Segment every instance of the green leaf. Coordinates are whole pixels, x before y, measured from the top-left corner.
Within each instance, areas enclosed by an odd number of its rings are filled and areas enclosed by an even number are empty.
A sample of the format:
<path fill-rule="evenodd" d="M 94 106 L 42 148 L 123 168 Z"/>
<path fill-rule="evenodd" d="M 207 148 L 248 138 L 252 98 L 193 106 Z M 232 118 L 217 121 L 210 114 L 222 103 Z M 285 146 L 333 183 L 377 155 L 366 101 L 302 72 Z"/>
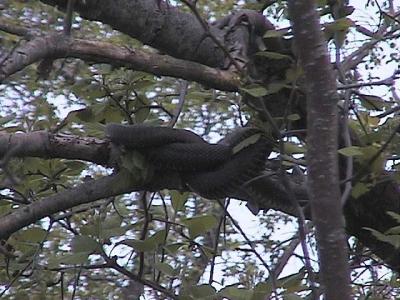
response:
<path fill-rule="evenodd" d="M 305 274 L 304 271 L 300 271 L 300 272 L 287 276 L 279 280 L 278 285 L 280 287 L 284 288 L 286 291 L 291 292 L 299 291 L 304 289 L 305 288 L 302 284 L 303 279 L 305 278 Z"/>
<path fill-rule="evenodd" d="M 101 85 L 96 83 L 93 83 L 85 87 L 85 93 L 81 96 L 84 98 L 88 100 L 96 100 L 100 98 L 104 97 L 108 94 L 106 92 Z"/>
<path fill-rule="evenodd" d="M 122 221 L 121 217 L 119 215 L 115 214 L 115 215 L 109 217 L 104 220 L 101 220 L 99 225 L 97 226 L 100 227 L 99 238 L 105 240 L 103 239 L 108 239 L 116 236 L 120 236 L 124 234 L 128 229 L 129 226 L 123 226 L 121 225 Z"/>
<path fill-rule="evenodd" d="M 268 94 L 268 90 L 265 87 L 261 86 L 254 86 L 256 87 L 246 88 L 241 88 L 241 90 L 250 95 L 254 97 L 262 97 Z"/>
<path fill-rule="evenodd" d="M 368 167 L 370 171 L 374 174 L 379 174 L 382 172 L 386 159 L 385 153 L 380 153 L 381 147 L 380 145 L 374 144 L 372 145 L 367 146 L 363 147 L 360 147 L 361 152 L 362 150 L 363 155 L 361 156 L 356 156 L 355 159 L 362 164 L 368 164 Z M 374 160 L 371 164 L 371 158 L 374 158 Z M 379 155 L 376 157 L 377 153 Z"/>
<path fill-rule="evenodd" d="M 249 290 L 242 288 L 235 287 L 233 286 L 228 286 L 230 287 L 223 288 L 223 289 L 219 291 L 218 295 L 224 297 L 225 297 L 231 300 L 247 300 L 252 298 L 253 294 L 253 292 Z"/>
<path fill-rule="evenodd" d="M 303 70 L 299 67 L 294 67 L 287 69 L 285 73 L 285 82 L 288 83 L 296 82 L 301 75 L 303 74 Z"/>
<path fill-rule="evenodd" d="M 150 109 L 148 101 L 146 97 L 144 96 L 142 96 L 140 97 L 141 101 L 136 101 L 135 104 L 135 122 L 138 123 L 143 123 L 149 116 L 151 110 Z"/>
<path fill-rule="evenodd" d="M 347 18 L 340 18 L 342 19 L 338 19 L 331 23 L 325 24 L 324 29 L 324 33 L 327 40 L 334 39 L 335 39 L 337 45 L 340 47 L 342 46 L 346 38 L 348 31 L 349 27 L 353 26 L 355 24 L 354 23 L 351 19 Z"/>
<path fill-rule="evenodd" d="M 30 157 L 26 157 L 28 158 L 24 158 L 24 164 L 23 166 L 26 171 L 33 173 L 40 172 L 38 171 L 42 172 L 44 171 L 45 165 L 43 162 L 43 160 L 41 160 L 38 158 Z"/>
<path fill-rule="evenodd" d="M 155 80 L 151 77 L 147 77 L 147 79 L 142 79 L 136 82 L 135 83 L 135 89 L 139 90 L 146 90 L 150 87 L 153 87 L 154 83 L 155 85 Z M 143 97 L 140 98 L 143 99 Z"/>
<path fill-rule="evenodd" d="M 362 156 L 363 154 L 363 153 L 360 148 L 361 147 L 353 146 L 349 146 L 351 147 L 347 147 L 339 149 L 338 152 L 343 155 L 349 157 L 358 156 Z"/>
<path fill-rule="evenodd" d="M 64 120 L 64 122 L 69 123 L 75 121 L 91 122 L 95 120 L 95 115 L 92 108 L 90 107 L 85 107 L 87 108 L 80 109 L 73 111 L 69 112 L 67 116 Z"/>
<path fill-rule="evenodd" d="M 171 277 L 173 277 L 177 275 L 179 273 L 173 269 L 170 265 L 166 263 L 158 262 L 159 263 L 155 263 L 154 266 L 157 270 Z"/>
<path fill-rule="evenodd" d="M 281 37 L 287 32 L 284 30 L 269 30 L 264 34 L 263 38 L 272 38 Z"/>
<path fill-rule="evenodd" d="M 251 300 L 263 300 L 267 299 L 267 295 L 268 296 L 271 294 L 272 290 L 272 286 L 269 280 L 268 282 L 262 282 L 257 284 L 253 290 L 253 298 L 252 296 Z"/>
<path fill-rule="evenodd" d="M 128 207 L 128 205 L 124 200 L 124 198 L 120 197 L 118 199 L 114 201 L 114 207 L 120 216 L 126 217 L 129 216 L 129 215 L 131 211 Z"/>
<path fill-rule="evenodd" d="M 157 243 L 157 245 L 161 244 L 165 242 L 166 234 L 167 234 L 166 230 L 160 230 L 155 233 L 150 237 L 146 240 L 148 240 L 152 242 Z"/>
<path fill-rule="evenodd" d="M 265 57 L 271 59 L 277 60 L 286 59 L 292 60 L 292 58 L 290 56 L 276 52 L 265 51 L 261 51 L 256 53 L 257 56 Z"/>
<path fill-rule="evenodd" d="M 136 251 L 141 252 L 150 252 L 156 250 L 157 246 L 156 244 L 151 242 L 151 243 L 145 240 L 130 239 L 126 239 L 118 243 L 119 244 L 123 244 L 131 247 L 135 249 Z"/>
<path fill-rule="evenodd" d="M 380 122 L 380 118 L 373 116 L 368 115 L 365 120 L 366 120 L 367 125 L 373 128 L 379 127 L 378 126 Z"/>
<path fill-rule="evenodd" d="M 189 193 L 186 192 L 184 193 L 177 191 L 170 191 L 171 200 L 172 206 L 175 211 L 176 212 L 181 211 L 183 210 L 188 199 Z"/>
<path fill-rule="evenodd" d="M 151 252 L 156 250 L 160 244 L 164 243 L 166 233 L 165 229 L 157 232 L 150 237 L 144 240 L 131 239 L 127 239 L 120 242 L 117 244 L 124 244 L 133 248 L 137 251 L 140 252 Z"/>
<path fill-rule="evenodd" d="M 234 155 L 235 154 L 239 152 L 243 149 L 253 144 L 254 144 L 260 139 L 261 135 L 259 132 L 258 134 L 254 134 L 248 137 L 235 146 L 234 146 L 232 151 Z"/>
<path fill-rule="evenodd" d="M 191 286 L 190 288 L 191 296 L 192 294 L 195 298 L 196 299 L 210 299 L 208 300 L 216 299 L 216 292 L 215 288 L 210 285 L 204 284 L 203 285 L 195 286 Z"/>
<path fill-rule="evenodd" d="M 264 3 L 261 1 L 259 2 L 243 2 L 245 3 L 243 7 L 241 8 L 246 9 L 257 11 L 263 10 Z"/>
<path fill-rule="evenodd" d="M 397 226 L 393 227 L 388 230 L 387 229 L 387 234 L 392 235 L 400 235 L 400 226 Z"/>
<path fill-rule="evenodd" d="M 185 243 L 174 243 L 172 244 L 171 244 L 164 246 L 164 248 L 168 253 L 172 255 L 176 255 L 179 249 L 180 249 L 184 246 L 186 246 L 189 244 Z"/>
<path fill-rule="evenodd" d="M 286 85 L 283 81 L 279 82 L 276 82 L 268 84 L 267 89 L 268 90 L 268 94 L 273 94 L 279 92 L 281 90 L 286 87 L 291 88 L 291 87 Z"/>
<path fill-rule="evenodd" d="M 396 212 L 389 211 L 385 212 L 400 224 L 400 214 L 394 213 Z"/>
<path fill-rule="evenodd" d="M 391 235 L 382 233 L 374 229 L 365 227 L 363 228 L 371 232 L 374 237 L 381 241 L 388 243 L 392 245 L 397 249 L 400 249 L 400 235 L 394 234 L 396 235 Z"/>
<path fill-rule="evenodd" d="M 287 119 L 291 121 L 296 121 L 301 119 L 300 115 L 298 114 L 291 114 L 287 116 Z"/>
<path fill-rule="evenodd" d="M 201 215 L 203 216 L 198 216 L 184 220 L 181 222 L 188 226 L 190 237 L 193 239 L 201 234 L 206 232 L 210 230 L 216 226 L 217 224 L 217 220 L 214 216 L 210 215 Z"/>
<path fill-rule="evenodd" d="M 24 230 L 19 234 L 18 235 L 18 240 L 26 241 L 27 242 L 38 243 L 43 242 L 45 238 L 47 235 L 47 231 L 41 228 L 37 227 L 32 227 L 34 228 L 29 228 L 25 230 Z"/>
<path fill-rule="evenodd" d="M 97 241 L 92 238 L 88 236 L 80 235 L 76 236 L 75 235 L 71 242 L 71 246 L 72 252 L 77 253 L 85 252 L 86 253 L 99 253 L 101 250 L 101 246 Z"/>
<path fill-rule="evenodd" d="M 137 111 L 134 116 L 135 118 L 135 123 L 143 123 L 149 116 L 151 111 L 149 106 L 145 107 L 143 107 L 137 110 Z"/>
<path fill-rule="evenodd" d="M 187 94 L 186 98 L 189 99 L 197 100 L 201 101 L 205 101 L 211 99 L 212 99 L 213 96 L 211 92 L 209 91 L 203 92 L 205 91 L 191 91 L 191 92 Z"/>
<path fill-rule="evenodd" d="M 8 115 L 4 117 L 0 117 L 0 125 L 2 126 L 6 124 L 11 121 L 14 121 L 16 116 L 15 114 L 11 114 L 9 115 Z"/>
<path fill-rule="evenodd" d="M 100 74 L 104 75 L 108 75 L 108 74 L 112 73 L 112 66 L 110 64 L 106 64 L 98 63 L 100 64 L 96 64 L 93 68 L 93 73 L 96 74 L 100 75 Z"/>
<path fill-rule="evenodd" d="M 135 180 L 140 180 L 147 177 L 150 170 L 149 166 L 147 161 L 143 155 L 137 151 L 128 151 L 123 155 L 121 159 L 123 168 L 127 170 L 133 176 Z"/>
<path fill-rule="evenodd" d="M 109 229 L 111 229 L 121 227 L 122 219 L 119 215 L 113 215 L 111 216 L 110 216 L 104 220 L 101 221 L 101 224 L 102 228 Z"/>
<path fill-rule="evenodd" d="M 284 294 L 283 297 L 284 300 L 302 300 L 303 298 L 293 293 L 289 293 L 291 294 Z"/>
<path fill-rule="evenodd" d="M 86 168 L 86 164 L 84 162 L 75 160 L 71 160 L 69 161 L 65 161 L 64 164 L 68 169 L 62 173 L 65 175 L 70 176 L 75 176 L 80 175 L 82 171 Z"/>
<path fill-rule="evenodd" d="M 388 107 L 389 107 L 385 100 L 378 96 L 365 94 L 357 94 L 357 95 L 361 102 L 361 105 L 365 107 L 366 109 L 370 110 L 374 110 L 381 111 Z"/>
<path fill-rule="evenodd" d="M 369 191 L 370 189 L 369 185 L 366 184 L 361 182 L 359 182 L 352 188 L 351 192 L 352 198 L 353 196 L 356 200 L 358 198 Z"/>
<path fill-rule="evenodd" d="M 206 246 L 202 246 L 202 251 L 208 259 L 211 259 L 215 254 L 215 253 L 214 249 Z"/>
<path fill-rule="evenodd" d="M 333 22 L 325 24 L 325 30 L 328 30 L 329 32 L 346 31 L 352 26 L 354 25 L 354 22 L 349 18 L 342 18 L 338 19 Z"/>
<path fill-rule="evenodd" d="M 63 264 L 74 265 L 81 265 L 87 262 L 88 260 L 88 258 L 91 253 L 89 252 L 79 252 L 77 253 L 71 254 L 67 254 L 58 259 L 59 262 Z M 55 261 L 52 262 L 55 263 Z"/>
<path fill-rule="evenodd" d="M 303 147 L 291 142 L 285 142 L 284 145 L 284 153 L 287 154 L 302 154 L 306 152 L 306 151 L 305 147 Z"/>

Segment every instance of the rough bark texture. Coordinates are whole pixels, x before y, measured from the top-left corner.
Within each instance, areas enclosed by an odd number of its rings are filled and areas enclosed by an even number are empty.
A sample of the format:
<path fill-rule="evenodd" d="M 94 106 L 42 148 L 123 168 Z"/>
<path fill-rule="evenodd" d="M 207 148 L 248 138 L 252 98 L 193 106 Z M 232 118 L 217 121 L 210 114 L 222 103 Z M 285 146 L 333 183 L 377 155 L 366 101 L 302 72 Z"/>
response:
<path fill-rule="evenodd" d="M 39 220 L 45 217 L 79 205 L 92 202 L 97 200 L 138 190 L 143 183 L 134 184 L 135 180 L 130 180 L 129 174 L 125 173 L 119 173 L 114 176 L 108 176 L 79 185 L 77 187 L 69 189 L 35 202 L 22 208 L 17 210 L 10 214 L 1 217 L 1 226 L 0 239 L 6 238 L 17 230 L 34 223 Z"/>
<path fill-rule="evenodd" d="M 156 171 L 152 171 L 151 166 L 145 178 L 125 171 L 123 175 L 110 176 L 81 184 L 26 206 L 0 218 L 0 238 L 5 238 L 12 233 L 47 216 L 78 205 L 95 201 L 100 199 L 133 191 L 147 190 L 154 191 L 165 189 L 175 189 L 183 191 L 191 191 L 191 187 L 186 184 L 188 174 L 169 168 L 161 168 L 154 165 Z M 115 150 L 108 141 L 102 141 L 94 138 L 66 137 L 51 134 L 44 131 L 32 132 L 34 133 L 0 134 L 0 158 L 19 157 L 63 158 L 84 160 L 107 166 L 114 163 Z M 235 176 L 234 172 L 240 172 L 242 177 L 246 177 L 246 173 L 251 172 L 258 168 L 262 169 L 262 159 L 265 151 L 263 146 L 251 144 L 234 155 L 239 156 L 243 153 L 244 157 L 237 157 L 237 163 L 226 162 L 229 176 Z M 249 201 L 257 201 L 251 195 L 258 189 L 257 184 L 262 186 L 263 192 L 257 191 L 262 196 L 264 192 L 270 190 L 272 194 L 275 188 L 279 186 L 279 181 L 274 177 L 263 177 L 262 185 L 257 179 L 255 187 L 252 183 L 245 186 L 237 181 L 234 187 L 230 181 L 218 197 L 233 197 Z M 285 189 L 281 187 L 280 192 L 270 199 L 263 198 L 265 205 L 261 202 L 258 203 L 261 209 L 278 208 L 282 199 L 285 199 Z M 295 190 L 304 196 L 307 192 L 299 186 Z M 153 150 L 160 151 L 160 147 L 156 145 Z M 203 177 L 207 176 L 201 171 L 198 175 Z M 213 183 L 221 182 L 220 178 Z M 215 172 L 223 172 L 217 168 Z M 253 157 L 248 151 L 258 157 Z M 201 138 L 192 133 L 200 140 Z M 250 152 L 255 150 L 256 154 Z M 146 150 L 151 151 L 151 147 Z M 249 164 L 249 160 L 254 162 Z M 247 168 L 252 164 L 252 168 Z M 254 164 L 259 164 L 256 168 Z M 247 181 L 247 177 L 242 180 Z"/>
<path fill-rule="evenodd" d="M 317 12 L 314 1 L 300 1 L 290 0 L 289 5 L 289 10 L 291 17 L 295 39 L 295 44 L 298 51 L 300 61 L 305 73 L 305 85 L 307 89 L 307 126 L 308 130 L 307 137 L 308 187 L 313 221 L 316 227 L 317 238 L 320 261 L 320 272 L 326 299 L 332 300 L 337 299 L 351 299 L 350 282 L 350 275 L 348 263 L 348 253 L 344 219 L 340 197 L 338 163 L 338 120 L 336 84 L 334 74 L 330 62 L 326 43 L 322 33 Z"/>
<path fill-rule="evenodd" d="M 137 39 L 144 43 L 173 56 L 193 61 L 200 62 L 206 65 L 216 67 L 223 67 L 225 56 L 222 50 L 208 37 L 204 34 L 204 30 L 199 22 L 193 14 L 182 12 L 172 6 L 167 4 L 163 1 L 147 0 L 149 1 L 137 0 L 117 0 L 113 1 L 105 0 L 87 0 L 83 1 L 78 1 L 76 5 L 76 10 L 83 18 L 104 23 L 119 31 Z M 65 9 L 68 0 L 43 0 L 42 2 Z M 210 31 L 217 37 L 221 37 L 222 31 L 216 27 L 210 27 Z"/>
<path fill-rule="evenodd" d="M 5 59 L 0 67 L 0 82 L 25 67 L 49 57 L 53 59 L 68 57 L 72 57 L 99 63 L 107 63 L 116 67 L 124 67 L 146 72 L 159 76 L 168 76 L 180 78 L 198 82 L 213 88 L 229 91 L 237 91 L 239 87 L 239 79 L 230 72 L 213 68 L 194 62 L 178 59 L 167 55 L 163 55 L 152 53 L 137 49 L 131 49 L 114 45 L 110 43 L 78 39 L 68 38 L 61 34 L 53 34 L 46 36 L 38 36 L 29 41 L 19 48 L 19 51 L 14 52 Z"/>

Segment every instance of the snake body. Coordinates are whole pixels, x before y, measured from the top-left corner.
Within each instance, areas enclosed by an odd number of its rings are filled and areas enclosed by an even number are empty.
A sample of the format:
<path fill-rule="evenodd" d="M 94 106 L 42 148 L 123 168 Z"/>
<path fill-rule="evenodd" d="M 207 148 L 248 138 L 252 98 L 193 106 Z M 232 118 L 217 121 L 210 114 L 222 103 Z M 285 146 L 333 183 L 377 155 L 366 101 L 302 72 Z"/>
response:
<path fill-rule="evenodd" d="M 189 189 L 206 198 L 214 199 L 225 197 L 243 188 L 249 180 L 259 175 L 263 171 L 267 154 L 273 149 L 271 145 L 258 129 L 249 127 L 236 129 L 215 144 L 208 143 L 191 131 L 166 127 L 155 127 L 144 125 L 124 125 L 111 123 L 106 125 L 106 135 L 113 143 L 142 153 L 146 158 L 156 169 L 175 171 L 179 173 L 183 181 Z"/>

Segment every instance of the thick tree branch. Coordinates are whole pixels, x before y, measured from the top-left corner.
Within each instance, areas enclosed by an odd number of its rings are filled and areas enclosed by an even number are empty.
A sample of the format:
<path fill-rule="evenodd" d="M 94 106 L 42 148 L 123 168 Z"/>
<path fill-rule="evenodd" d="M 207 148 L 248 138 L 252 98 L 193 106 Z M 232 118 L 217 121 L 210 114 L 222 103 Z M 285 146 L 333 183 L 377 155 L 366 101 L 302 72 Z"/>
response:
<path fill-rule="evenodd" d="M 126 182 L 120 182 L 112 176 L 99 180 L 90 181 L 69 190 L 61 191 L 57 194 L 16 210 L 9 215 L 0 218 L 0 233 L 4 232 L 5 236 L 23 227 L 34 223 L 44 217 L 78 205 L 98 200 L 107 197 L 133 191 L 146 190 L 173 189 L 184 190 L 179 174 L 174 173 L 164 174 L 156 173 L 145 182 L 138 183 L 133 180 Z M 0 155 L 2 163 L 6 164 L 11 157 L 38 157 L 46 159 L 51 158 L 78 159 L 108 166 L 111 148 L 108 141 L 93 138 L 52 134 L 45 131 L 26 133 L 0 133 Z M 386 211 L 400 212 L 400 200 L 396 183 L 389 179 L 380 183 L 369 192 L 357 199 L 350 198 L 345 209 L 348 232 L 358 238 L 384 260 L 395 270 L 400 270 L 400 258 L 399 251 L 394 249 L 392 245 L 380 241 L 373 237 L 364 227 L 373 228 L 383 233 L 395 225 L 395 221 L 387 216 Z M 271 208 L 295 215 L 296 211 L 288 199 L 287 188 L 282 184 L 280 176 L 276 172 L 273 161 L 267 163 L 265 173 L 246 184 L 245 188 L 238 192 L 226 196 L 254 203 L 261 209 L 267 210 Z M 304 181 L 293 174 L 287 174 L 292 189 L 296 196 L 303 206 L 308 203 L 308 195 Z M 112 191 L 104 186 L 113 187 Z"/>
<path fill-rule="evenodd" d="M 55 135 L 45 131 L 34 131 L 36 132 L 24 133 L 0 133 L 0 157 L 2 160 L 6 157 L 27 157 L 54 158 L 77 159 L 92 162 L 97 164 L 106 165 L 109 159 L 109 152 L 110 150 L 108 142 L 99 140 L 95 138 L 80 137 L 64 135 Z"/>
<path fill-rule="evenodd" d="M 19 36 L 21 36 L 30 37 L 32 33 L 27 28 L 9 23 L 12 20 L 4 18 L 0 18 L 0 31 L 2 31 Z"/>
<path fill-rule="evenodd" d="M 326 299 L 350 299 L 350 274 L 348 264 L 348 258 L 347 241 L 345 233 L 345 226 L 340 199 L 338 163 L 338 122 L 336 82 L 330 62 L 326 43 L 322 33 L 317 10 L 314 1 L 310 0 L 299 1 L 291 0 L 289 4 L 289 10 L 293 24 L 293 30 L 300 61 L 305 73 L 304 77 L 307 90 L 307 124 L 308 132 L 307 138 L 308 184 L 313 222 L 315 223 L 319 248 L 320 266 L 322 276 L 322 282 Z"/>
<path fill-rule="evenodd" d="M 116 46 L 110 43 L 89 41 L 85 40 L 68 38 L 61 34 L 55 34 L 43 37 L 37 37 L 18 48 L 10 54 L 0 67 L 0 83 L 9 76 L 29 65 L 46 58 L 57 58 L 74 57 L 89 61 L 100 63 L 108 63 L 115 66 L 121 67 L 125 67 L 158 75 L 170 76 L 198 82 L 217 89 L 229 91 L 237 91 L 239 83 L 238 77 L 233 73 L 212 68 L 198 63 L 177 59 L 166 55 L 162 55 L 151 53 L 136 49 L 132 49 Z"/>
<path fill-rule="evenodd" d="M 20 208 L 7 215 L 0 217 L 0 239 L 6 238 L 11 234 L 24 227 L 34 223 L 39 220 L 52 214 L 83 204 L 92 202 L 104 198 L 118 195 L 136 190 L 140 187 L 133 185 L 126 173 L 118 173 L 120 174 L 104 177 L 99 179 L 86 182 L 68 190 L 63 191 L 31 204 Z"/>
<path fill-rule="evenodd" d="M 214 67 L 222 67 L 225 60 L 225 56 L 222 50 L 213 42 L 211 38 L 206 36 L 204 30 L 199 22 L 194 15 L 180 11 L 171 5 L 166 4 L 164 0 L 117 0 L 113 1 L 103 0 L 86 0 L 77 2 L 74 9 L 84 18 L 88 20 L 99 21 L 110 26 L 115 29 L 139 40 L 144 43 L 171 55 L 179 58 L 199 62 L 206 65 Z M 65 10 L 68 0 L 42 0 L 42 2 Z M 220 38 L 222 31 L 216 27 L 209 27 L 212 35 Z"/>
<path fill-rule="evenodd" d="M 132 176 L 126 171 L 121 171 L 123 175 L 118 174 L 87 182 L 70 189 L 62 191 L 56 194 L 18 209 L 10 214 L 0 218 L 0 237 L 6 237 L 12 233 L 47 216 L 82 204 L 92 202 L 104 198 L 138 190 L 178 189 L 183 190 L 188 188 L 183 183 L 178 173 L 164 171 L 150 172 L 146 179 L 138 180 L 136 176 Z M 85 138 L 56 135 L 43 131 L 28 133 L 0 134 L 0 156 L 4 161 L 8 162 L 7 158 L 16 157 L 30 157 L 79 159 L 107 165 L 110 149 L 109 142 L 91 138 Z M 249 190 L 254 191 L 258 184 L 262 186 L 264 192 L 274 194 L 273 203 L 279 209 L 279 203 L 285 203 L 285 189 L 278 188 L 278 183 L 267 183 L 277 179 L 272 176 L 262 178 L 263 184 L 255 180 L 256 185 Z M 243 192 L 240 188 L 240 192 L 225 196 L 239 198 L 245 200 L 251 199 L 251 194 Z M 261 196 L 266 206 L 262 206 L 262 201 L 259 203 L 262 209 L 270 208 L 270 202 Z M 283 210 L 289 209 L 283 205 Z"/>
<path fill-rule="evenodd" d="M 0 134 L 0 157 L 3 161 L 13 157 L 37 157 L 47 159 L 52 158 L 73 159 L 91 162 L 105 166 L 109 166 L 111 147 L 109 141 L 101 140 L 95 138 L 66 135 L 59 135 L 52 134 L 46 131 L 37 131 L 28 133 L 4 133 Z M 272 208 L 286 212 L 290 214 L 296 214 L 288 198 L 286 189 L 280 182 L 279 176 L 273 169 L 273 162 L 270 167 L 268 163 L 265 172 L 257 178 L 249 182 L 246 186 L 247 193 L 242 190 L 225 196 L 247 201 L 249 200 L 255 202 L 260 209 L 268 209 Z M 183 189 L 178 174 L 161 174 L 157 173 L 153 178 L 149 179 L 146 185 L 141 186 L 141 189 L 145 189 L 154 190 L 166 188 L 173 189 Z M 299 201 L 306 203 L 308 198 L 304 182 L 298 180 L 297 176 L 292 176 L 291 185 Z"/>
<path fill-rule="evenodd" d="M 240 63 L 232 52 L 238 51 L 242 54 L 249 54 L 247 50 L 242 50 L 252 43 L 258 43 L 256 36 L 261 39 L 266 30 L 274 29 L 273 25 L 260 13 L 250 10 L 240 10 L 225 17 L 210 25 L 204 20 L 200 20 L 200 16 L 183 12 L 162 0 L 117 0 L 112 2 L 105 0 L 85 0 L 76 4 L 75 9 L 84 19 L 98 21 L 139 40 L 143 43 L 151 46 L 174 57 L 198 62 L 211 67 L 223 68 L 227 67 L 227 62 L 232 63 L 231 58 L 235 59 L 234 64 Z M 282 46 L 280 38 L 271 38 L 263 41 L 269 51 L 275 51 Z M 40 0 L 45 3 L 66 10 L 67 0 Z M 239 40 L 245 30 L 251 35 L 249 40 L 244 42 Z M 242 27 L 243 31 L 231 30 L 235 27 Z"/>

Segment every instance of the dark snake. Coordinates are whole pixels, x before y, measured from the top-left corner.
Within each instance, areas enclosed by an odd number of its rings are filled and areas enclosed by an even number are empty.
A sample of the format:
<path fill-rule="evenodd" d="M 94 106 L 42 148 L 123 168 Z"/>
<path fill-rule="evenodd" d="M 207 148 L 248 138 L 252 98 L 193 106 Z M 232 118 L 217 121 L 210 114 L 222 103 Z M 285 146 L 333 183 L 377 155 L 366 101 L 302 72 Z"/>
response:
<path fill-rule="evenodd" d="M 146 125 L 134 125 L 106 124 L 106 134 L 112 143 L 123 146 L 128 149 L 139 151 L 156 169 L 177 171 L 188 188 L 203 197 L 211 199 L 223 198 L 234 193 L 243 188 L 252 179 L 260 175 L 265 167 L 266 156 L 272 151 L 272 145 L 259 129 L 249 127 L 237 128 L 215 144 L 208 143 L 199 136 L 192 132 L 184 129 L 178 129 L 167 127 L 154 127 Z"/>

